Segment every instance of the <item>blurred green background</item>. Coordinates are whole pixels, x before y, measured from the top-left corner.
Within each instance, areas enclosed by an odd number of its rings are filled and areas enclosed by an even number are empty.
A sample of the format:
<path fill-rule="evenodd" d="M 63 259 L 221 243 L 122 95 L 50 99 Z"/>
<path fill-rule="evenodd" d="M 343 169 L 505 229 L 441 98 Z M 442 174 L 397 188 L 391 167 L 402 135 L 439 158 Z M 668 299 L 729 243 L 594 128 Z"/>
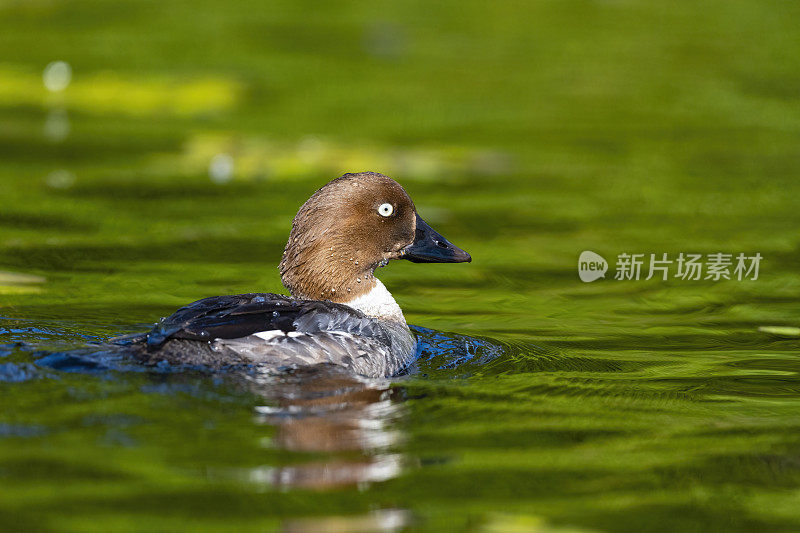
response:
<path fill-rule="evenodd" d="M 0 518 L 14 530 L 68 531 L 409 529 L 511 531 L 793 531 L 800 529 L 800 384 L 796 330 L 779 339 L 758 331 L 759 326 L 798 326 L 800 241 L 800 3 L 752 0 L 649 2 L 638 0 L 499 2 L 240 2 L 0 0 L 0 345 L 0 388 L 5 406 L 0 415 Z M 377 420 L 402 436 L 388 447 L 403 467 L 389 477 L 318 492 L 252 484 L 262 465 L 285 466 L 308 460 L 301 452 L 257 444 L 282 427 L 273 421 L 253 423 L 253 408 L 265 402 L 264 395 L 208 376 L 52 369 L 37 350 L 67 349 L 141 328 L 189 301 L 214 294 L 282 290 L 276 269 L 295 210 L 316 188 L 345 171 L 382 171 L 404 184 L 425 219 L 475 258 L 470 265 L 393 264 L 379 273 L 414 325 L 484 339 L 496 354 L 487 364 L 461 363 L 429 332 L 420 372 L 393 385 L 395 413 Z M 579 281 L 575 269 L 582 250 L 594 250 L 613 262 L 618 253 L 762 253 L 761 275 L 756 281 Z M 368 446 L 358 452 L 386 465 L 386 448 Z M 247 480 L 209 474 L 234 467 L 249 471 Z M 314 461 L 347 461 L 351 452 L 313 455 Z"/>

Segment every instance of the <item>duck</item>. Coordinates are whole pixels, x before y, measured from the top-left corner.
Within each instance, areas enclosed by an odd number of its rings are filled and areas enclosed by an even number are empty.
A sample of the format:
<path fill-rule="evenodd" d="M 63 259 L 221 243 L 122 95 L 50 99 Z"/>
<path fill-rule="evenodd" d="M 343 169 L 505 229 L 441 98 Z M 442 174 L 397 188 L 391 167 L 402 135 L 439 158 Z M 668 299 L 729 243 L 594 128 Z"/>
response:
<path fill-rule="evenodd" d="M 453 263 L 472 262 L 470 254 L 450 242 L 424 221 L 417 211 L 412 199 L 400 184 L 388 176 L 374 172 L 345 173 L 321 187 L 301 206 L 293 220 L 289 236 L 279 266 L 281 281 L 290 294 L 253 293 L 207 297 L 189 304 L 157 322 L 149 332 L 124 336 L 112 340 L 145 364 L 194 365 L 217 368 L 245 365 L 279 369 L 325 364 L 343 367 L 352 374 L 371 378 L 396 376 L 409 367 L 415 358 L 416 340 L 406 322 L 402 310 L 386 287 L 375 275 L 376 270 L 394 260 L 406 260 L 416 263 Z"/>

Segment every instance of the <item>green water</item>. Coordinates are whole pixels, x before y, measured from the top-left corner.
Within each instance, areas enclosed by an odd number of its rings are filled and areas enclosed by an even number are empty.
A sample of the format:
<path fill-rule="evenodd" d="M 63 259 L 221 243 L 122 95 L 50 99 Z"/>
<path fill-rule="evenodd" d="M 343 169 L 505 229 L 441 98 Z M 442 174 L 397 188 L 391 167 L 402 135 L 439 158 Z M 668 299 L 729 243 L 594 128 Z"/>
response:
<path fill-rule="evenodd" d="M 800 325 L 800 30 L 800 4 L 780 1 L 590 1 L 386 3 L 79 1 L 0 2 L 0 525 L 7 531 L 390 531 L 800 531 L 800 340 L 795 329 L 772 335 L 759 327 Z M 397 261 L 379 273 L 420 335 L 421 355 L 414 373 L 390 382 L 359 382 L 333 373 L 262 376 L 148 369 L 115 358 L 62 355 L 118 334 L 141 330 L 185 303 L 214 294 L 282 290 L 276 269 L 293 214 L 313 190 L 344 171 L 386 172 L 404 184 L 425 220 L 475 258 L 469 265 L 418 265 Z M 611 275 L 618 253 L 761 253 L 758 280 L 614 280 Z M 613 263 L 607 279 L 582 284 L 577 275 L 577 256 L 588 249 Z M 42 87 L 42 69 L 55 59 L 70 62 L 72 83 L 52 94 Z M 211 160 L 216 162 L 219 184 L 208 178 Z"/>

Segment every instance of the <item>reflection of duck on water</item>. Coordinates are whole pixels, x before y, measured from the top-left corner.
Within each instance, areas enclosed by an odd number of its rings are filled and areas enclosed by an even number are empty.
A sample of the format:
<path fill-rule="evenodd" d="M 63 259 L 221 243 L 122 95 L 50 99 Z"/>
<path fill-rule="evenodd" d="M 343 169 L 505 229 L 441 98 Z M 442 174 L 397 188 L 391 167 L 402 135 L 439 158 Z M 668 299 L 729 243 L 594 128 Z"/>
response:
<path fill-rule="evenodd" d="M 413 201 L 398 183 L 380 173 L 345 174 L 314 193 L 296 215 L 280 266 L 282 281 L 293 297 L 273 294 L 247 294 L 206 298 L 190 304 L 159 323 L 151 332 L 118 340 L 145 362 L 156 363 L 162 361 L 216 366 L 257 363 L 274 366 L 299 366 L 321 363 L 332 363 L 346 367 L 353 373 L 375 377 L 396 375 L 413 360 L 415 342 L 400 308 L 384 285 L 374 275 L 375 269 L 394 259 L 407 259 L 413 262 L 467 262 L 472 260 L 468 253 L 453 245 L 427 225 L 417 213 Z"/>
<path fill-rule="evenodd" d="M 334 365 L 319 365 L 282 374 L 250 378 L 250 389 L 265 398 L 272 405 L 258 406 L 259 422 L 276 427 L 276 434 L 265 445 L 295 452 L 333 454 L 327 459 L 276 467 L 259 467 L 249 470 L 249 481 L 277 486 L 319 489 L 381 481 L 397 476 L 401 468 L 400 456 L 390 452 L 400 440 L 400 433 L 390 427 L 400 414 L 401 406 L 392 401 L 392 392 L 388 382 L 357 378 L 342 368 Z"/>

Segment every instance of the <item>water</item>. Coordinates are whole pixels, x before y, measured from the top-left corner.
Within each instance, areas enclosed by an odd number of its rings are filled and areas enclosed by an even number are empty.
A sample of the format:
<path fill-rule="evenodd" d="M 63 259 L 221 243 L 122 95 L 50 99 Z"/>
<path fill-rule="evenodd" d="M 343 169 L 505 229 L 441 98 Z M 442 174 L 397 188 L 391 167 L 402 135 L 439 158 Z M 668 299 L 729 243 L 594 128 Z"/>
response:
<path fill-rule="evenodd" d="M 0 525 L 11 531 L 573 531 L 797 531 L 800 527 L 800 341 L 795 330 L 758 330 L 799 326 L 800 209 L 797 5 L 747 0 L 697 3 L 585 2 L 398 4 L 228 4 L 123 0 L 115 3 L 14 3 L 0 6 L 0 353 Z M 295 209 L 321 184 L 345 171 L 378 170 L 401 180 L 427 222 L 474 257 L 470 265 L 424 265 L 396 261 L 377 273 L 399 301 L 420 342 L 419 360 L 409 374 L 392 380 L 359 380 L 330 367 L 271 376 L 250 372 L 214 374 L 197 368 L 143 367 L 97 348 L 108 337 L 144 330 L 185 303 L 215 294 L 282 291 L 276 269 Z M 613 280 L 613 264 L 620 253 L 761 253 L 758 280 Z M 612 262 L 608 278 L 585 284 L 577 276 L 578 255 L 588 249 Z"/>

